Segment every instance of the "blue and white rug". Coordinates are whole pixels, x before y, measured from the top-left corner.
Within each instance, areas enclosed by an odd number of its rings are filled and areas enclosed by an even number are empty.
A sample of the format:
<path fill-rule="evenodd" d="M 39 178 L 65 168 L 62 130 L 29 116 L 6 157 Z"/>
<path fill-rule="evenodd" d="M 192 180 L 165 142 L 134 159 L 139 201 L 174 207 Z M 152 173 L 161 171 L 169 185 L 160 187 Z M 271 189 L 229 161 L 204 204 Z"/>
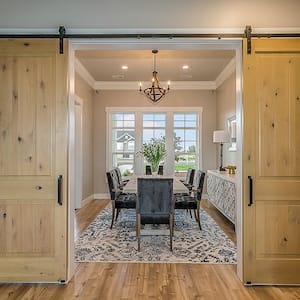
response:
<path fill-rule="evenodd" d="M 113 229 L 110 229 L 111 217 L 111 207 L 109 206 L 103 210 L 80 236 L 75 243 L 75 262 L 155 262 L 178 263 L 201 263 L 224 264 L 235 264 L 237 248 L 234 244 L 226 235 L 211 217 L 202 209 L 201 212 L 201 219 L 202 231 L 200 231 L 197 222 L 184 210 L 175 210 L 175 223 L 173 243 L 173 253 L 169 248 L 169 231 L 166 225 L 155 226 L 145 229 L 144 235 L 141 236 L 141 251 L 137 252 L 137 241 L 135 231 L 135 210 L 122 209 Z M 155 230 L 159 230 L 162 234 L 157 235 Z"/>

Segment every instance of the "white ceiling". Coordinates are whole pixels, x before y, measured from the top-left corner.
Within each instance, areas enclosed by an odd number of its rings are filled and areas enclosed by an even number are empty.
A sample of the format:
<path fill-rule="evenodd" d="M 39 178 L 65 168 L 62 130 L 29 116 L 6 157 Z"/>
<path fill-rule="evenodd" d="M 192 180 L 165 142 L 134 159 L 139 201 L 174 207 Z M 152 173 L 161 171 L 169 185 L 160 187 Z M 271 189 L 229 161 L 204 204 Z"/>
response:
<path fill-rule="evenodd" d="M 93 78 L 95 82 L 131 82 L 150 81 L 152 77 L 153 65 L 153 55 L 151 50 L 77 50 L 75 55 L 85 69 Z M 173 82 L 180 81 L 196 81 L 200 82 L 207 81 L 215 81 L 221 73 L 234 57 L 236 53 L 232 50 L 160 50 L 156 56 L 156 69 L 158 73 L 158 77 L 160 81 L 169 81 Z M 183 65 L 188 65 L 190 69 L 186 70 L 181 69 Z M 129 66 L 127 70 L 121 70 L 123 65 Z"/>

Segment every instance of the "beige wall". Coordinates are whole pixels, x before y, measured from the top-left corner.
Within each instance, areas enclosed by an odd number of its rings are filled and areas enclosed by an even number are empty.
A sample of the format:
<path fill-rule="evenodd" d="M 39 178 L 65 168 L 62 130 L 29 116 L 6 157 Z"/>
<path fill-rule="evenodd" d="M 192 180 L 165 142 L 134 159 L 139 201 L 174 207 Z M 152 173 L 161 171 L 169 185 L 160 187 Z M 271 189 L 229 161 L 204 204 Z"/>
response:
<path fill-rule="evenodd" d="M 94 108 L 93 99 L 94 91 L 80 76 L 76 74 L 75 79 L 75 94 L 80 97 L 83 101 L 82 113 L 83 129 L 83 145 L 82 151 L 83 155 L 82 168 L 82 175 L 83 183 L 82 189 L 83 199 L 84 199 L 94 194 L 94 187 L 93 170 L 94 166 L 93 159 L 93 134 L 94 130 L 93 117 L 93 106 Z"/>
<path fill-rule="evenodd" d="M 145 96 L 141 95 L 136 91 L 99 91 L 95 93 L 94 101 L 94 187 L 94 193 L 99 194 L 108 193 L 105 175 L 106 167 L 106 118 L 105 107 L 125 107 L 135 106 L 142 107 L 153 106 L 153 104 L 149 103 Z M 161 102 L 155 106 L 159 107 L 172 106 L 199 106 L 203 107 L 203 118 L 202 122 L 203 132 L 202 144 L 203 150 L 203 162 L 202 169 L 205 170 L 215 168 L 216 162 L 216 148 L 212 141 L 212 133 L 216 126 L 216 120 L 215 116 L 216 112 L 216 94 L 214 91 L 202 90 L 186 91 L 188 90 L 172 90 Z"/>
<path fill-rule="evenodd" d="M 216 119 L 217 123 L 216 126 L 216 130 L 228 129 L 227 122 L 228 118 L 232 117 L 232 116 L 236 115 L 236 95 L 235 73 L 234 73 L 224 81 L 224 82 L 216 91 Z M 223 166 L 230 165 L 236 165 L 237 161 L 237 152 L 232 152 L 228 151 L 229 144 L 224 144 L 223 149 Z M 218 150 L 217 151 L 217 167 L 219 167 L 220 156 L 219 153 L 220 146 L 216 145 Z"/>

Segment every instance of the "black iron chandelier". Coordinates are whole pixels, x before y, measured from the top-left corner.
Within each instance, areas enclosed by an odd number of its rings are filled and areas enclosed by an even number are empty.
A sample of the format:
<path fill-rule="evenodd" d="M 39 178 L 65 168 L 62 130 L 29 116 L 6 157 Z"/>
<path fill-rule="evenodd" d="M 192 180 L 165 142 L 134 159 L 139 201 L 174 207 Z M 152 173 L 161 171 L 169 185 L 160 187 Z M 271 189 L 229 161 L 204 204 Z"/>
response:
<path fill-rule="evenodd" d="M 152 50 L 153 56 L 153 76 L 151 82 L 151 86 L 143 90 L 142 88 L 142 84 L 140 82 L 140 87 L 139 91 L 142 93 L 144 93 L 147 97 L 149 99 L 154 103 L 156 103 L 160 101 L 162 97 L 166 95 L 169 92 L 170 88 L 170 82 L 168 82 L 168 87 L 166 88 L 160 87 L 159 81 L 157 77 L 156 64 L 156 55 L 158 52 L 158 50 Z"/>

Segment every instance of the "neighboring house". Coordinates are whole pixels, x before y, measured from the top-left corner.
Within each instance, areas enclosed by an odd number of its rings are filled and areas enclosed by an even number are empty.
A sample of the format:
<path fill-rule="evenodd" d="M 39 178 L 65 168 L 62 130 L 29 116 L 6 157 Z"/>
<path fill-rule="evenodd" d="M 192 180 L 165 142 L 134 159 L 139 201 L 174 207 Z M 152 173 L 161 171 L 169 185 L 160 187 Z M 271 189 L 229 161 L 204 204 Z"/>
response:
<path fill-rule="evenodd" d="M 123 152 L 134 151 L 134 146 L 135 138 L 136 137 L 132 136 L 132 132 L 126 132 L 122 131 L 124 132 L 118 132 L 117 135 L 117 150 Z M 128 154 L 124 153 L 123 156 L 124 159 L 128 158 L 129 156 Z"/>

